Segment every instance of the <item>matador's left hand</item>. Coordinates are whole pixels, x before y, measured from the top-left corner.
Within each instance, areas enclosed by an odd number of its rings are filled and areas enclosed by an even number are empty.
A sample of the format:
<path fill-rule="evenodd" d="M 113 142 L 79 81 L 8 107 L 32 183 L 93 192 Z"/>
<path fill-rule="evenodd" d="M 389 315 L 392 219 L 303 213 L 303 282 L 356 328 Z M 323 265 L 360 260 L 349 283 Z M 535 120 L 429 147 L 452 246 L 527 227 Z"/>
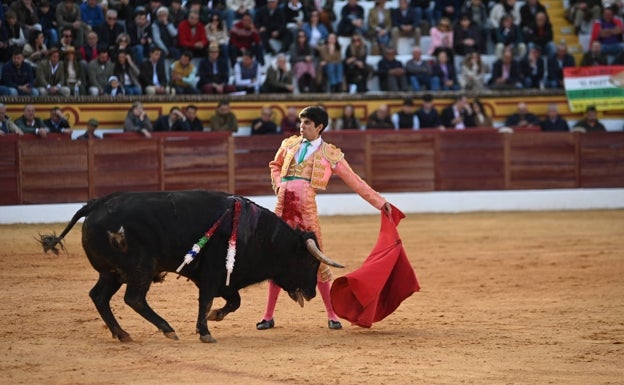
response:
<path fill-rule="evenodd" d="M 392 211 L 392 207 L 390 203 L 386 202 L 382 207 L 382 211 L 389 217 L 391 217 Z"/>

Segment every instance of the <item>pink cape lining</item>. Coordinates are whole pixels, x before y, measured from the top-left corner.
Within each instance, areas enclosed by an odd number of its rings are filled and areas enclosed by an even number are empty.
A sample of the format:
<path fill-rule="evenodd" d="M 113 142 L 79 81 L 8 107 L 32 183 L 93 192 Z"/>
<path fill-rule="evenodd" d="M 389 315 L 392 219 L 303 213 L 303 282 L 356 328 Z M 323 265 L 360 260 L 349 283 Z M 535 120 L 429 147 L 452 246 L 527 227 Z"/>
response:
<path fill-rule="evenodd" d="M 392 219 L 381 212 L 381 224 L 379 236 L 376 244 L 368 257 L 360 268 L 335 280 L 332 285 L 331 292 L 332 303 L 335 311 L 340 317 L 349 321 L 355 325 L 366 328 L 370 328 L 374 322 L 380 321 L 396 310 L 401 302 L 420 289 L 415 273 L 407 257 L 397 230 L 398 223 L 406 216 L 392 205 Z"/>

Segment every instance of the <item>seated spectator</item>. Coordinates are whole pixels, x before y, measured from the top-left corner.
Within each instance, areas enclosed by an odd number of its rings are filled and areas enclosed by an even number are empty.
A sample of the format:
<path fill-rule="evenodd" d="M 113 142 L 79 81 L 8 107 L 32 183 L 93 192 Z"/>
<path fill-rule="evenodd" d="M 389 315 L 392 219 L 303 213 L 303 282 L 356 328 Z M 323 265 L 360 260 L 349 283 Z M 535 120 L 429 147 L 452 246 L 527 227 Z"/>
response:
<path fill-rule="evenodd" d="M 488 39 L 489 25 L 489 15 L 487 5 L 488 1 L 478 0 L 465 1 L 460 14 L 465 14 L 469 16 L 472 25 L 477 26 L 481 34 L 483 43 L 486 43 Z"/>
<path fill-rule="evenodd" d="M 564 43 L 560 43 L 557 47 L 556 54 L 548 59 L 547 66 L 547 88 L 564 88 L 563 79 L 563 68 L 568 67 L 575 67 L 575 60 L 573 56 L 568 53 L 567 45 Z"/>
<path fill-rule="evenodd" d="M 190 11 L 186 19 L 179 24 L 178 31 L 178 45 L 181 49 L 191 51 L 194 57 L 204 57 L 208 43 L 204 24 L 199 19 L 199 12 Z"/>
<path fill-rule="evenodd" d="M 63 66 L 65 77 L 65 83 L 61 85 L 68 87 L 70 90 L 72 95 L 77 96 L 86 94 L 87 76 L 86 71 L 86 67 L 80 63 L 77 57 L 75 47 L 68 47 L 66 51 L 63 54 Z"/>
<path fill-rule="evenodd" d="M 616 16 L 617 12 L 617 5 L 611 5 L 606 7 L 605 7 L 602 13 L 602 17 L 594 21 L 591 32 L 590 44 L 594 41 L 600 41 L 603 53 L 609 56 L 615 56 L 623 51 L 623 44 L 624 22 L 620 18 Z"/>
<path fill-rule="evenodd" d="M 310 45 L 307 36 L 304 31 L 299 30 L 296 35 L 296 40 L 294 44 L 292 44 L 290 52 L 290 61 L 293 71 L 293 75 L 298 86 L 299 92 L 304 93 L 314 92 L 316 89 L 316 69 L 317 63 L 314 49 Z"/>
<path fill-rule="evenodd" d="M 63 114 L 62 110 L 58 107 L 53 107 L 50 111 L 50 117 L 44 120 L 43 122 L 48 129 L 48 132 L 52 133 L 67 134 L 71 136 L 72 130 L 68 121 Z"/>
<path fill-rule="evenodd" d="M 546 6 L 542 5 L 539 0 L 528 0 L 519 8 L 520 16 L 520 26 L 524 31 L 524 28 L 534 22 L 538 13 L 544 13 L 548 19 Z"/>
<path fill-rule="evenodd" d="M 33 134 L 38 136 L 42 138 L 45 138 L 49 132 L 49 130 L 42 120 L 36 116 L 36 111 L 34 105 L 30 104 L 26 104 L 24 107 L 23 115 L 15 120 L 15 125 L 25 134 Z"/>
<path fill-rule="evenodd" d="M 309 44 L 312 48 L 316 48 L 320 45 L 326 41 L 329 34 L 329 31 L 325 25 L 320 22 L 319 11 L 315 10 L 310 13 L 309 20 L 304 23 L 301 30 L 305 35 Z M 295 32 L 295 36 L 299 36 L 297 32 Z M 291 49 L 292 51 L 292 44 Z"/>
<path fill-rule="evenodd" d="M 535 19 L 524 26 L 522 30 L 523 36 L 523 41 L 527 44 L 529 48 L 536 46 L 547 56 L 551 56 L 555 53 L 556 47 L 553 41 L 553 29 L 546 13 L 544 12 L 539 12 L 535 15 Z"/>
<path fill-rule="evenodd" d="M 8 52 L 13 51 L 18 49 L 22 51 L 26 43 L 25 33 L 21 25 L 17 19 L 16 13 L 12 9 L 8 9 L 5 14 L 5 22 L 2 26 L 2 30 L 6 32 L 6 40 L 8 43 Z"/>
<path fill-rule="evenodd" d="M 219 15 L 218 13 L 213 13 L 211 17 L 211 22 L 205 25 L 205 29 L 206 37 L 208 40 L 210 46 L 216 44 L 220 52 L 219 56 L 226 58 L 228 53 L 229 31 L 225 23 Z"/>
<path fill-rule="evenodd" d="M 243 91 L 249 94 L 253 94 L 258 93 L 261 85 L 261 68 L 259 63 L 255 59 L 252 52 L 244 51 L 241 59 L 234 65 L 234 85 L 238 91 Z"/>
<path fill-rule="evenodd" d="M 279 131 L 286 135 L 300 135 L 300 120 L 298 114 L 298 110 L 294 107 L 288 107 L 286 114 L 282 119 L 279 126 Z"/>
<path fill-rule="evenodd" d="M 117 96 L 124 95 L 126 94 L 125 90 L 118 77 L 114 76 L 110 76 L 106 85 L 104 89 L 104 94 L 113 96 Z"/>
<path fill-rule="evenodd" d="M 512 50 L 508 48 L 503 51 L 502 58 L 495 61 L 493 65 L 492 74 L 488 84 L 491 89 L 513 89 L 522 88 L 522 81 L 519 63 L 514 59 Z"/>
<path fill-rule="evenodd" d="M 214 115 L 210 118 L 209 127 L 209 131 L 216 132 L 238 132 L 238 122 L 235 114 L 231 111 L 231 107 L 229 101 L 225 100 L 221 100 L 218 104 Z"/>
<path fill-rule="evenodd" d="M 423 102 L 420 108 L 416 112 L 419 119 L 421 129 L 428 129 L 432 128 L 445 129 L 441 122 L 440 115 L 434 105 L 433 100 L 433 95 L 428 93 L 423 96 Z"/>
<path fill-rule="evenodd" d="M 461 130 L 475 126 L 474 115 L 469 102 L 465 95 L 461 94 L 455 96 L 453 103 L 441 110 L 441 124 L 446 128 Z"/>
<path fill-rule="evenodd" d="M 99 53 L 98 44 L 98 36 L 96 32 L 92 31 L 87 34 L 86 43 L 79 48 L 79 56 L 84 65 L 88 64 L 89 62 L 98 57 L 98 51 Z M 70 33 L 72 32 L 68 31 Z"/>
<path fill-rule="evenodd" d="M 341 9 L 339 20 L 337 27 L 337 36 L 348 37 L 357 34 L 364 36 L 366 31 L 364 19 L 365 13 L 364 8 L 358 4 L 358 0 L 347 0 L 347 2 Z"/>
<path fill-rule="evenodd" d="M 541 131 L 548 132 L 558 132 L 556 131 L 566 132 L 570 131 L 569 126 L 567 121 L 559 115 L 558 108 L 557 104 L 551 102 L 548 106 L 547 114 L 545 118 L 540 122 Z"/>
<path fill-rule="evenodd" d="M 410 0 L 409 4 L 411 9 L 415 10 L 416 26 L 419 27 L 422 33 L 424 31 L 426 35 L 431 27 L 435 24 L 433 14 L 434 16 L 434 10 L 430 6 L 432 1 L 426 0 Z"/>
<path fill-rule="evenodd" d="M 61 2 L 54 1 L 51 3 L 56 3 L 55 12 L 55 19 L 62 38 L 62 34 L 67 31 L 75 38 L 77 47 L 84 44 L 84 37 L 87 30 L 86 24 L 82 22 L 82 18 L 79 3 L 72 0 L 64 0 Z"/>
<path fill-rule="evenodd" d="M 64 64 L 60 59 L 60 52 L 56 47 L 49 50 L 48 60 L 42 60 L 37 67 L 36 76 L 34 83 L 37 88 L 40 95 L 56 95 L 69 96 L 71 92 L 69 87 L 65 86 L 65 75 Z"/>
<path fill-rule="evenodd" d="M 346 104 L 343 108 L 342 114 L 336 121 L 335 126 L 335 130 L 361 130 L 362 126 L 360 121 L 355 114 L 355 110 L 353 104 Z"/>
<path fill-rule="evenodd" d="M 234 21 L 239 21 L 243 18 L 245 14 L 249 14 L 253 18 L 254 13 L 256 5 L 254 0 L 227 0 L 226 4 L 227 4 L 230 13 L 228 20 L 227 18 L 229 30 L 233 27 Z"/>
<path fill-rule="evenodd" d="M 58 42 L 58 32 L 56 26 L 57 25 L 55 13 L 50 4 L 49 0 L 41 0 L 37 9 L 36 12 L 42 30 L 45 36 L 45 40 L 47 45 L 51 47 L 56 46 Z M 55 7 L 57 5 L 55 1 Z"/>
<path fill-rule="evenodd" d="M 113 69 L 113 75 L 117 77 L 125 90 L 125 95 L 142 95 L 141 85 L 139 79 L 140 72 L 139 69 L 133 61 L 131 56 L 124 50 L 117 51 L 117 57 Z"/>
<path fill-rule="evenodd" d="M 153 125 L 153 131 L 156 132 L 184 131 L 190 131 L 190 128 L 188 124 L 187 119 L 179 107 L 175 106 L 170 108 L 169 114 L 165 115 L 162 115 L 158 118 L 156 120 Z"/>
<path fill-rule="evenodd" d="M 405 92 L 409 90 L 407 78 L 405 69 L 400 61 L 396 59 L 396 49 L 390 47 L 385 50 L 383 58 L 378 63 L 378 68 L 377 72 L 379 77 L 381 91 L 401 92 Z"/>
<path fill-rule="evenodd" d="M 475 98 L 471 103 L 470 101 L 470 107 L 472 111 L 473 119 L 475 127 L 486 128 L 493 128 L 493 122 L 492 117 L 488 116 L 483 105 L 479 99 Z"/>
<path fill-rule="evenodd" d="M 520 66 L 522 74 L 523 84 L 524 88 L 543 88 L 545 71 L 544 70 L 544 61 L 539 48 L 536 46 L 531 48 L 530 47 L 528 54 L 520 62 Z"/>
<path fill-rule="evenodd" d="M 85 140 L 93 139 L 98 140 L 103 138 L 95 133 L 95 132 L 99 125 L 99 122 L 95 119 L 92 118 L 88 120 L 85 133 L 77 137 L 76 139 L 87 139 Z"/>
<path fill-rule="evenodd" d="M 273 120 L 273 111 L 271 107 L 266 106 L 262 108 L 261 115 L 260 117 L 253 120 L 251 124 L 251 131 L 252 135 L 265 134 L 278 134 L 278 128 L 277 124 Z"/>
<path fill-rule="evenodd" d="M 429 48 L 428 54 L 430 55 L 437 56 L 438 52 L 445 51 L 448 57 L 450 62 L 453 62 L 454 34 L 452 24 L 450 19 L 444 17 L 439 20 L 438 24 L 430 29 L 431 42 Z"/>
<path fill-rule="evenodd" d="M 403 104 L 401 110 L 391 115 L 391 120 L 394 126 L 395 130 L 403 129 L 407 129 L 418 130 L 420 127 L 420 123 L 417 115 L 414 109 L 412 98 L 408 98 L 403 101 Z"/>
<path fill-rule="evenodd" d="M 372 72 L 370 66 L 366 64 L 367 52 L 367 48 L 363 41 L 362 36 L 356 34 L 352 36 L 351 41 L 345 52 L 344 67 L 346 81 L 350 88 L 351 89 L 354 84 L 357 93 L 365 93 L 367 90 L 367 81 Z"/>
<path fill-rule="evenodd" d="M 398 45 L 398 39 L 401 37 L 409 38 L 413 39 L 412 46 L 420 46 L 420 36 L 421 32 L 420 27 L 420 20 L 418 20 L 415 8 L 411 7 L 408 0 L 399 0 L 397 8 L 392 8 L 391 13 L 392 26 L 391 35 L 391 45 L 396 48 Z"/>
<path fill-rule="evenodd" d="M 12 1 L 9 7 L 16 15 L 19 22 L 24 30 L 25 34 L 28 35 L 31 31 L 36 30 L 41 30 L 41 26 L 38 19 L 36 11 L 37 5 L 31 0 L 16 0 Z"/>
<path fill-rule="evenodd" d="M 528 111 L 528 107 L 526 103 L 520 102 L 517 107 L 517 111 L 511 115 L 507 117 L 504 123 L 505 126 L 513 128 L 518 127 L 523 127 L 538 126 L 540 122 L 538 117 L 534 114 Z"/>
<path fill-rule="evenodd" d="M 113 64 L 110 60 L 108 50 L 103 50 L 98 52 L 98 57 L 90 62 L 87 66 L 87 76 L 89 88 L 89 94 L 92 96 L 97 96 L 105 93 L 105 89 L 109 82 L 109 78 L 113 75 Z"/>
<path fill-rule="evenodd" d="M 453 37 L 455 53 L 459 55 L 469 55 L 471 52 L 486 53 L 486 43 L 481 29 L 477 25 L 473 24 L 472 20 L 469 14 L 462 14 L 458 24 L 454 29 L 454 37 Z"/>
<path fill-rule="evenodd" d="M 104 15 L 104 11 L 102 7 L 97 0 L 85 0 L 80 6 L 81 17 L 84 24 L 88 26 L 88 28 L 92 29 L 96 29 L 105 22 Z M 117 13 L 115 10 L 115 16 Z M 109 15 L 107 12 L 107 17 Z"/>
<path fill-rule="evenodd" d="M 277 0 L 267 0 L 266 5 L 259 8 L 255 15 L 254 22 L 258 29 L 264 50 L 267 54 L 274 55 L 281 53 L 288 52 L 293 39 L 291 31 L 286 27 L 286 18 L 284 12 L 284 8 L 280 7 Z"/>
<path fill-rule="evenodd" d="M 2 66 L 0 78 L 0 95 L 4 95 L 15 96 L 19 95 L 34 96 L 39 96 L 39 91 L 34 85 L 34 72 L 32 66 L 24 61 L 24 56 L 21 49 L 17 48 L 12 53 L 11 60 Z"/>
<path fill-rule="evenodd" d="M 489 23 L 494 31 L 500 27 L 503 16 L 510 15 L 512 19 L 513 24 L 519 27 L 522 21 L 520 13 L 520 6 L 516 0 L 501 0 L 492 6 L 489 15 Z"/>
<path fill-rule="evenodd" d="M 229 66 L 228 59 L 224 56 L 222 56 L 221 51 L 216 43 L 211 43 L 208 50 L 208 57 L 201 60 L 199 65 L 198 72 L 199 81 L 198 82 L 197 87 L 203 94 L 225 94 L 235 92 L 237 88 L 233 85 L 229 84 Z"/>
<path fill-rule="evenodd" d="M 294 89 L 294 80 L 292 71 L 285 55 L 280 53 L 275 59 L 273 64 L 268 68 L 265 80 L 260 90 L 261 93 L 288 93 L 292 94 Z"/>
<path fill-rule="evenodd" d="M 158 46 L 154 45 L 150 48 L 149 59 L 142 62 L 139 68 L 139 81 L 142 87 L 144 95 L 162 95 L 170 93 L 165 68 L 164 60 L 161 60 L 162 51 Z"/>
<path fill-rule="evenodd" d="M 61 52 L 65 52 L 69 47 L 73 47 L 75 48 L 79 45 L 78 41 L 74 38 L 73 31 L 68 27 L 67 27 L 61 31 L 61 38 L 59 42 L 58 47 L 61 51 Z"/>
<path fill-rule="evenodd" d="M 590 34 L 592 29 L 593 21 L 600 18 L 602 9 L 602 0 L 569 0 L 569 7 L 567 11 L 567 18 L 574 26 L 574 30 L 576 34 Z"/>
<path fill-rule="evenodd" d="M 446 51 L 439 51 L 437 55 L 437 61 L 432 66 L 432 74 L 430 84 L 431 91 L 446 90 L 459 90 L 460 87 L 458 81 L 456 70 L 454 64 L 447 55 Z"/>
<path fill-rule="evenodd" d="M 178 29 L 174 25 L 169 19 L 169 10 L 164 6 L 157 9 L 156 18 L 151 24 L 151 36 L 154 44 L 160 48 L 164 55 L 164 57 L 176 60 L 179 59 L 181 52 L 177 44 Z"/>
<path fill-rule="evenodd" d="M 106 13 L 105 22 L 92 29 L 98 34 L 98 40 L 100 47 L 100 49 L 114 51 L 116 47 L 117 39 L 120 34 L 125 33 L 123 26 L 117 22 L 118 15 L 117 11 L 113 9 L 109 9 Z"/>
<path fill-rule="evenodd" d="M 264 51 L 259 31 L 254 24 L 251 14 L 244 14 L 240 20 L 233 25 L 230 34 L 230 38 L 228 47 L 231 66 L 235 66 L 238 57 L 242 56 L 243 52 L 250 52 L 256 59 L 260 65 L 264 65 Z"/>
<path fill-rule="evenodd" d="M 495 49 L 495 54 L 498 58 L 502 57 L 503 51 L 507 48 L 512 48 L 515 57 L 523 57 L 526 53 L 526 46 L 523 40 L 522 32 L 518 26 L 514 24 L 512 16 L 508 15 L 504 15 L 501 20 L 499 27 L 495 31 L 494 39 Z"/>
<path fill-rule="evenodd" d="M 419 46 L 412 48 L 412 58 L 407 61 L 405 65 L 405 69 L 409 84 L 411 85 L 413 91 L 417 92 L 431 87 L 432 66 L 429 61 L 425 61 L 422 57 L 422 50 Z"/>
<path fill-rule="evenodd" d="M 45 43 L 45 37 L 42 31 L 36 30 L 32 30 L 29 35 L 28 42 L 24 45 L 23 52 L 25 61 L 35 68 L 40 60 L 46 59 L 48 55 L 48 49 Z"/>
<path fill-rule="evenodd" d="M 147 138 L 151 138 L 151 132 L 153 131 L 153 127 L 151 121 L 147 115 L 141 102 L 137 101 L 132 104 L 132 105 L 126 115 L 124 123 L 124 132 L 133 132 L 141 134 Z"/>
<path fill-rule="evenodd" d="M 198 107 L 190 103 L 185 109 L 185 114 L 190 131 L 200 131 L 198 132 L 204 131 L 203 122 L 197 117 Z"/>
<path fill-rule="evenodd" d="M 392 121 L 388 106 L 386 104 L 382 104 L 368 116 L 366 130 L 375 129 L 394 129 L 394 124 Z"/>
<path fill-rule="evenodd" d="M 589 132 L 607 132 L 606 127 L 598 120 L 597 115 L 597 110 L 595 106 L 587 106 L 585 117 L 577 122 L 573 127 L 572 131 Z"/>
<path fill-rule="evenodd" d="M 123 32 L 117 36 L 115 43 L 109 50 L 111 57 L 111 61 L 117 62 L 118 52 L 122 51 L 126 52 L 130 52 L 130 38 L 127 33 Z"/>
<path fill-rule="evenodd" d="M 195 66 L 192 62 L 192 53 L 189 51 L 183 51 L 179 59 L 171 64 L 171 84 L 177 95 L 190 94 L 198 94 L 199 92 L 196 86 L 197 80 L 197 70 Z"/>
<path fill-rule="evenodd" d="M 126 24 L 127 33 L 130 39 L 129 46 L 129 51 L 132 56 L 134 62 L 139 66 L 144 62 L 150 51 L 150 45 L 152 44 L 152 40 L 150 36 L 151 32 L 150 21 L 147 17 L 147 12 L 144 7 L 137 7 L 134 12 L 134 18 Z"/>
<path fill-rule="evenodd" d="M 390 46 L 391 41 L 392 19 L 391 10 L 386 7 L 386 0 L 375 0 L 375 4 L 368 12 L 368 17 L 366 30 L 368 39 L 371 44 L 371 54 L 376 55 L 381 54 L 384 50 Z"/>
<path fill-rule="evenodd" d="M 594 66 L 601 66 L 608 65 L 608 60 L 607 56 L 602 51 L 601 43 L 597 40 L 592 42 L 588 51 L 583 54 L 580 64 L 581 67 Z"/>
<path fill-rule="evenodd" d="M 459 4 L 460 2 L 456 0 L 436 0 L 434 10 L 434 19 L 439 22 L 442 18 L 446 18 L 452 23 L 459 21 L 459 13 L 460 9 Z"/>
<path fill-rule="evenodd" d="M 327 81 L 330 92 L 344 92 L 343 85 L 344 66 L 343 63 L 341 49 L 335 34 L 330 33 L 326 43 L 318 48 L 320 70 Z"/>
<path fill-rule="evenodd" d="M 481 56 L 478 51 L 474 51 L 467 55 L 462 63 L 460 73 L 458 77 L 458 82 L 462 90 L 470 90 L 479 91 L 485 89 L 485 77 L 489 72 L 489 67 L 481 60 Z"/>
<path fill-rule="evenodd" d="M 283 9 L 285 24 L 290 33 L 293 37 L 297 30 L 303 29 L 304 21 L 310 18 L 308 10 L 300 0 L 287 0 L 280 5 Z M 290 44 L 288 48 L 285 52 L 290 51 Z M 291 39 L 291 45 L 292 43 L 292 37 Z"/>
<path fill-rule="evenodd" d="M 23 135 L 24 133 L 6 114 L 6 105 L 0 103 L 0 136 L 8 134 L 14 134 Z"/>

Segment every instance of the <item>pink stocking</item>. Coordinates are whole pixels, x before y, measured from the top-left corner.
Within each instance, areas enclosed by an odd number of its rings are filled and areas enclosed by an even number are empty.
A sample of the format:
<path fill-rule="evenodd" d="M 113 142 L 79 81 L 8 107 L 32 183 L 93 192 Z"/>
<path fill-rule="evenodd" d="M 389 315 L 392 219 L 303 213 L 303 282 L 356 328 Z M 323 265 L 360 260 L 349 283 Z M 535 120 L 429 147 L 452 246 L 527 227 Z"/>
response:
<path fill-rule="evenodd" d="M 281 291 L 281 288 L 271 280 L 269 280 L 269 287 L 267 304 L 264 316 L 263 315 L 263 320 L 272 320 L 278 298 Z"/>
<path fill-rule="evenodd" d="M 331 289 L 330 281 L 322 282 L 318 281 L 317 285 L 325 306 L 328 317 L 328 319 L 334 321 L 338 321 L 338 317 L 333 308 L 331 301 L 330 291 Z"/>

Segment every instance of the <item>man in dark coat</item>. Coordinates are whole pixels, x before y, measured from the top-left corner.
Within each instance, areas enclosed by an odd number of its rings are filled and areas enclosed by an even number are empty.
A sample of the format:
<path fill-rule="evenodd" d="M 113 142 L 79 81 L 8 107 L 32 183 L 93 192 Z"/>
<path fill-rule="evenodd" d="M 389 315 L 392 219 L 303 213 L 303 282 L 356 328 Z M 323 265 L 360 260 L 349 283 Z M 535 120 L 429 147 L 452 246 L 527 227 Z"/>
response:
<path fill-rule="evenodd" d="M 552 103 L 548 105 L 547 115 L 544 120 L 540 121 L 540 127 L 542 131 L 549 132 L 567 132 L 570 130 L 567 121 L 559 115 L 558 110 L 557 104 Z"/>
<path fill-rule="evenodd" d="M 190 131 L 186 116 L 182 112 L 180 108 L 175 106 L 170 109 L 170 114 L 160 116 L 155 122 L 153 127 L 155 132 L 183 131 Z"/>
<path fill-rule="evenodd" d="M 277 0 L 268 0 L 266 5 L 258 10 L 255 16 L 255 24 L 258 28 L 262 42 L 263 47 L 265 52 L 272 55 L 279 53 L 277 52 L 285 53 L 290 51 L 290 47 L 293 41 L 293 36 L 290 30 L 286 26 L 286 20 L 283 9 L 279 6 Z M 281 42 L 281 48 L 277 51 L 273 45 L 271 40 L 276 40 Z"/>
<path fill-rule="evenodd" d="M 143 89 L 143 91 L 146 95 L 163 94 L 167 94 L 167 82 L 166 71 L 164 63 L 164 60 L 161 59 L 162 51 L 159 47 L 155 45 L 151 47 L 150 52 L 149 59 L 140 64 L 140 71 L 139 80 Z"/>

